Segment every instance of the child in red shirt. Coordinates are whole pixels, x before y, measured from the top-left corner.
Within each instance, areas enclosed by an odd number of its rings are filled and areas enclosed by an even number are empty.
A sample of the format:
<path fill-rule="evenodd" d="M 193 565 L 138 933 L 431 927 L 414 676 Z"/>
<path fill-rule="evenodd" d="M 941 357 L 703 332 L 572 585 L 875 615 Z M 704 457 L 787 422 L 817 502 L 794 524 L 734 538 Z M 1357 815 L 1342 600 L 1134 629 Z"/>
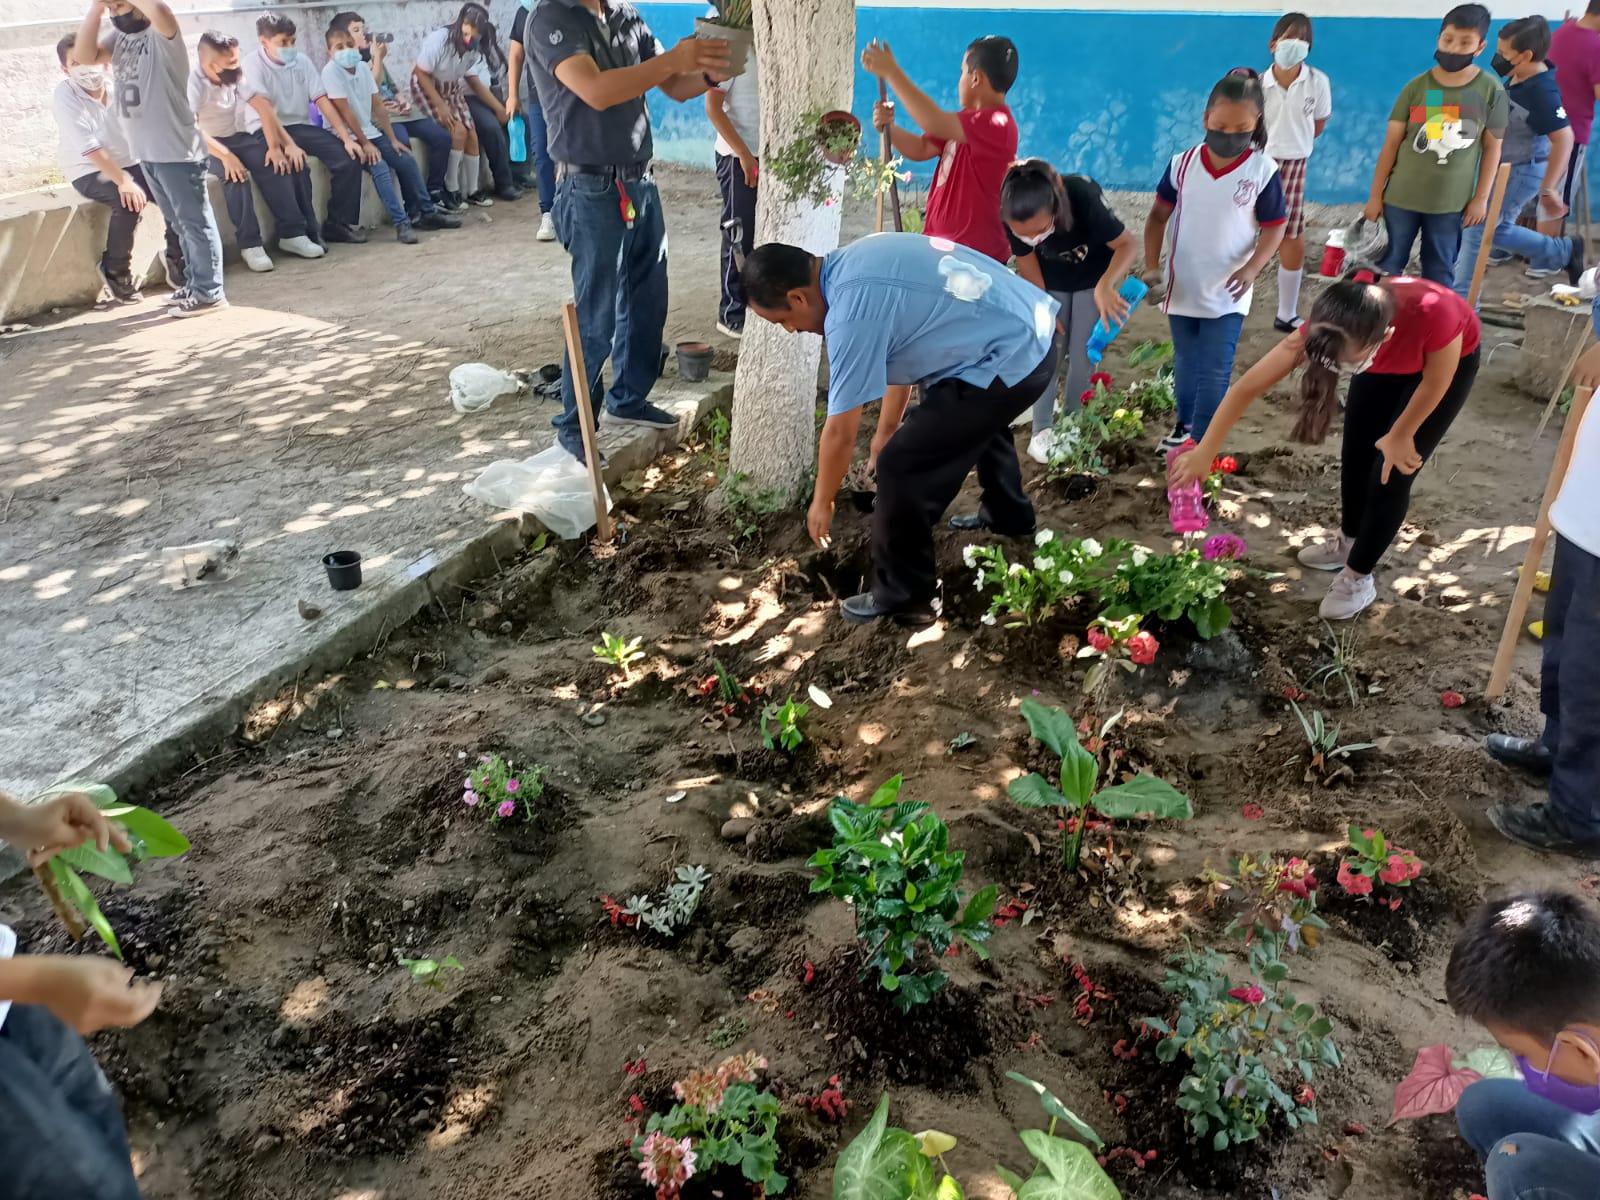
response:
<path fill-rule="evenodd" d="M 1006 171 L 1017 156 L 1019 131 L 1004 98 L 1017 77 L 1019 54 L 1009 38 L 988 35 L 972 42 L 964 53 L 958 86 L 959 112 L 949 112 L 939 107 L 907 77 L 886 43 L 874 41 L 862 52 L 862 67 L 885 82 L 923 132 L 916 134 L 895 125 L 895 104 L 879 102 L 874 111 L 875 128 L 888 131 L 894 152 L 909 161 L 939 160 L 927 202 L 923 232 L 927 237 L 948 239 L 1007 263 L 1012 255 L 1000 211 L 1000 194 Z M 891 386 L 885 396 L 869 460 L 871 464 L 900 424 L 911 389 Z"/>

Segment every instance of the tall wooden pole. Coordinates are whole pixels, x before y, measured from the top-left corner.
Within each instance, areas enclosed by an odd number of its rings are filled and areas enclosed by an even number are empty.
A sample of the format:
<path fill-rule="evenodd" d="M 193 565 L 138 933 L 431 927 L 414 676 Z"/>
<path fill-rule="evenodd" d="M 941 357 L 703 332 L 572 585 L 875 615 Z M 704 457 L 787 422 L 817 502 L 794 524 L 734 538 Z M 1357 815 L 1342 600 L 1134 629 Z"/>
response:
<path fill-rule="evenodd" d="M 1498 223 L 1511 170 L 1510 164 L 1503 164 L 1498 168 L 1483 227 L 1483 233 L 1467 299 L 1468 304 L 1476 307 L 1480 291 L 1493 245 L 1493 235 Z"/>
<path fill-rule="evenodd" d="M 607 506 L 605 488 L 600 471 L 595 420 L 591 404 L 589 378 L 583 353 L 575 303 L 569 300 L 563 306 L 562 319 L 580 424 L 588 474 L 591 482 L 596 518 L 596 541 L 609 543 L 613 535 L 613 528 Z"/>

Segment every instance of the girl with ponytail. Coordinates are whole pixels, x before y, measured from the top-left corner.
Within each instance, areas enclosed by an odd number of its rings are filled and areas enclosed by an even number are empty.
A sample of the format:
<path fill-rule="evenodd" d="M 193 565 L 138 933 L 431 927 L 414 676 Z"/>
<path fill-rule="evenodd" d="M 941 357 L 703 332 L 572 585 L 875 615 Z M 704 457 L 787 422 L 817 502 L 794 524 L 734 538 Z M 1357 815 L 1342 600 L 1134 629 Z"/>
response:
<path fill-rule="evenodd" d="M 1377 599 L 1373 571 L 1405 521 L 1413 478 L 1439 444 L 1470 393 L 1479 365 L 1480 329 L 1475 311 L 1450 289 L 1419 277 L 1378 277 L 1365 270 L 1327 288 L 1317 300 L 1305 325 L 1281 341 L 1229 388 L 1205 436 L 1193 451 L 1176 459 L 1174 485 L 1204 479 L 1231 429 L 1253 401 L 1301 368 L 1301 410 L 1292 435 L 1299 441 L 1318 445 L 1326 436 L 1336 409 L 1339 377 L 1350 376 L 1341 457 L 1341 522 L 1333 538 L 1304 547 L 1297 556 L 1304 567 L 1339 572 L 1319 610 L 1325 620 L 1353 618 Z"/>
<path fill-rule="evenodd" d="M 1263 150 L 1268 139 L 1260 74 L 1249 68 L 1237 68 L 1213 87 L 1204 113 L 1204 141 L 1173 157 L 1161 181 L 1145 229 L 1146 282 L 1164 288 L 1174 350 L 1174 369 L 1178 406 L 1176 426 L 1161 444 L 1162 454 L 1204 435 L 1228 385 L 1242 323 L 1251 308 L 1253 281 L 1275 254 L 1285 233 L 1286 207 L 1278 166 Z M 1161 269 L 1162 248 L 1171 227 L 1165 272 Z"/>
<path fill-rule="evenodd" d="M 1101 318 L 1114 325 L 1127 319 L 1127 306 L 1117 291 L 1135 261 L 1139 245 L 1106 203 L 1100 188 L 1091 178 L 1075 175 L 1062 178 L 1046 160 L 1033 158 L 1016 162 L 1008 169 L 1001 188 L 1001 211 L 1018 274 L 1058 300 L 1068 363 L 1065 391 L 1066 402 L 1073 405 L 1088 388 L 1091 369 L 1086 348 L 1091 331 Z M 1055 389 L 1052 385 L 1035 405 L 1028 454 L 1042 464 L 1048 463 L 1052 447 Z"/>

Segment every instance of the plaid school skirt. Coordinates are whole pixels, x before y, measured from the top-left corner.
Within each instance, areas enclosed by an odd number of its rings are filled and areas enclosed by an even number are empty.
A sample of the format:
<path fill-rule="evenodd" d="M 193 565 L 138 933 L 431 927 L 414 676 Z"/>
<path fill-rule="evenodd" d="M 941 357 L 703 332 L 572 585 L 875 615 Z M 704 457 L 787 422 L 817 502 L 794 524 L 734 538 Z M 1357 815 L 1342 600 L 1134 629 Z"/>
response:
<path fill-rule="evenodd" d="M 467 86 L 464 80 L 441 82 L 435 79 L 435 87 L 448 112 L 441 112 L 433 103 L 418 81 L 417 75 L 413 74 L 410 83 L 411 96 L 417 107 L 424 113 L 442 126 L 448 127 L 452 118 L 469 132 L 474 128 L 472 115 L 467 103 Z"/>
<path fill-rule="evenodd" d="M 1305 229 L 1305 181 L 1308 159 L 1287 159 L 1279 161 L 1280 179 L 1286 205 L 1286 223 L 1284 237 L 1290 239 L 1303 237 Z"/>

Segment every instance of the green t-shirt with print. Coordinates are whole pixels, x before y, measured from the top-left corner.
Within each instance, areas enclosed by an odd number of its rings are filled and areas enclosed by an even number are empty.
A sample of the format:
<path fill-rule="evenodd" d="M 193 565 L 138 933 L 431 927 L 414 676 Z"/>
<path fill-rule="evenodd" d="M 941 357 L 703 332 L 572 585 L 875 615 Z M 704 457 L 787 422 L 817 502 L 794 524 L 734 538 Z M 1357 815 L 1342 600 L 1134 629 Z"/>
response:
<path fill-rule="evenodd" d="M 1401 92 L 1391 112 L 1389 120 L 1406 123 L 1406 131 L 1384 197 L 1389 204 L 1412 211 L 1429 214 L 1460 212 L 1467 206 L 1476 190 L 1484 132 L 1503 138 L 1509 119 L 1509 102 L 1503 86 L 1490 73 L 1480 70 L 1470 82 L 1450 88 L 1439 83 L 1431 70 L 1410 81 Z"/>

